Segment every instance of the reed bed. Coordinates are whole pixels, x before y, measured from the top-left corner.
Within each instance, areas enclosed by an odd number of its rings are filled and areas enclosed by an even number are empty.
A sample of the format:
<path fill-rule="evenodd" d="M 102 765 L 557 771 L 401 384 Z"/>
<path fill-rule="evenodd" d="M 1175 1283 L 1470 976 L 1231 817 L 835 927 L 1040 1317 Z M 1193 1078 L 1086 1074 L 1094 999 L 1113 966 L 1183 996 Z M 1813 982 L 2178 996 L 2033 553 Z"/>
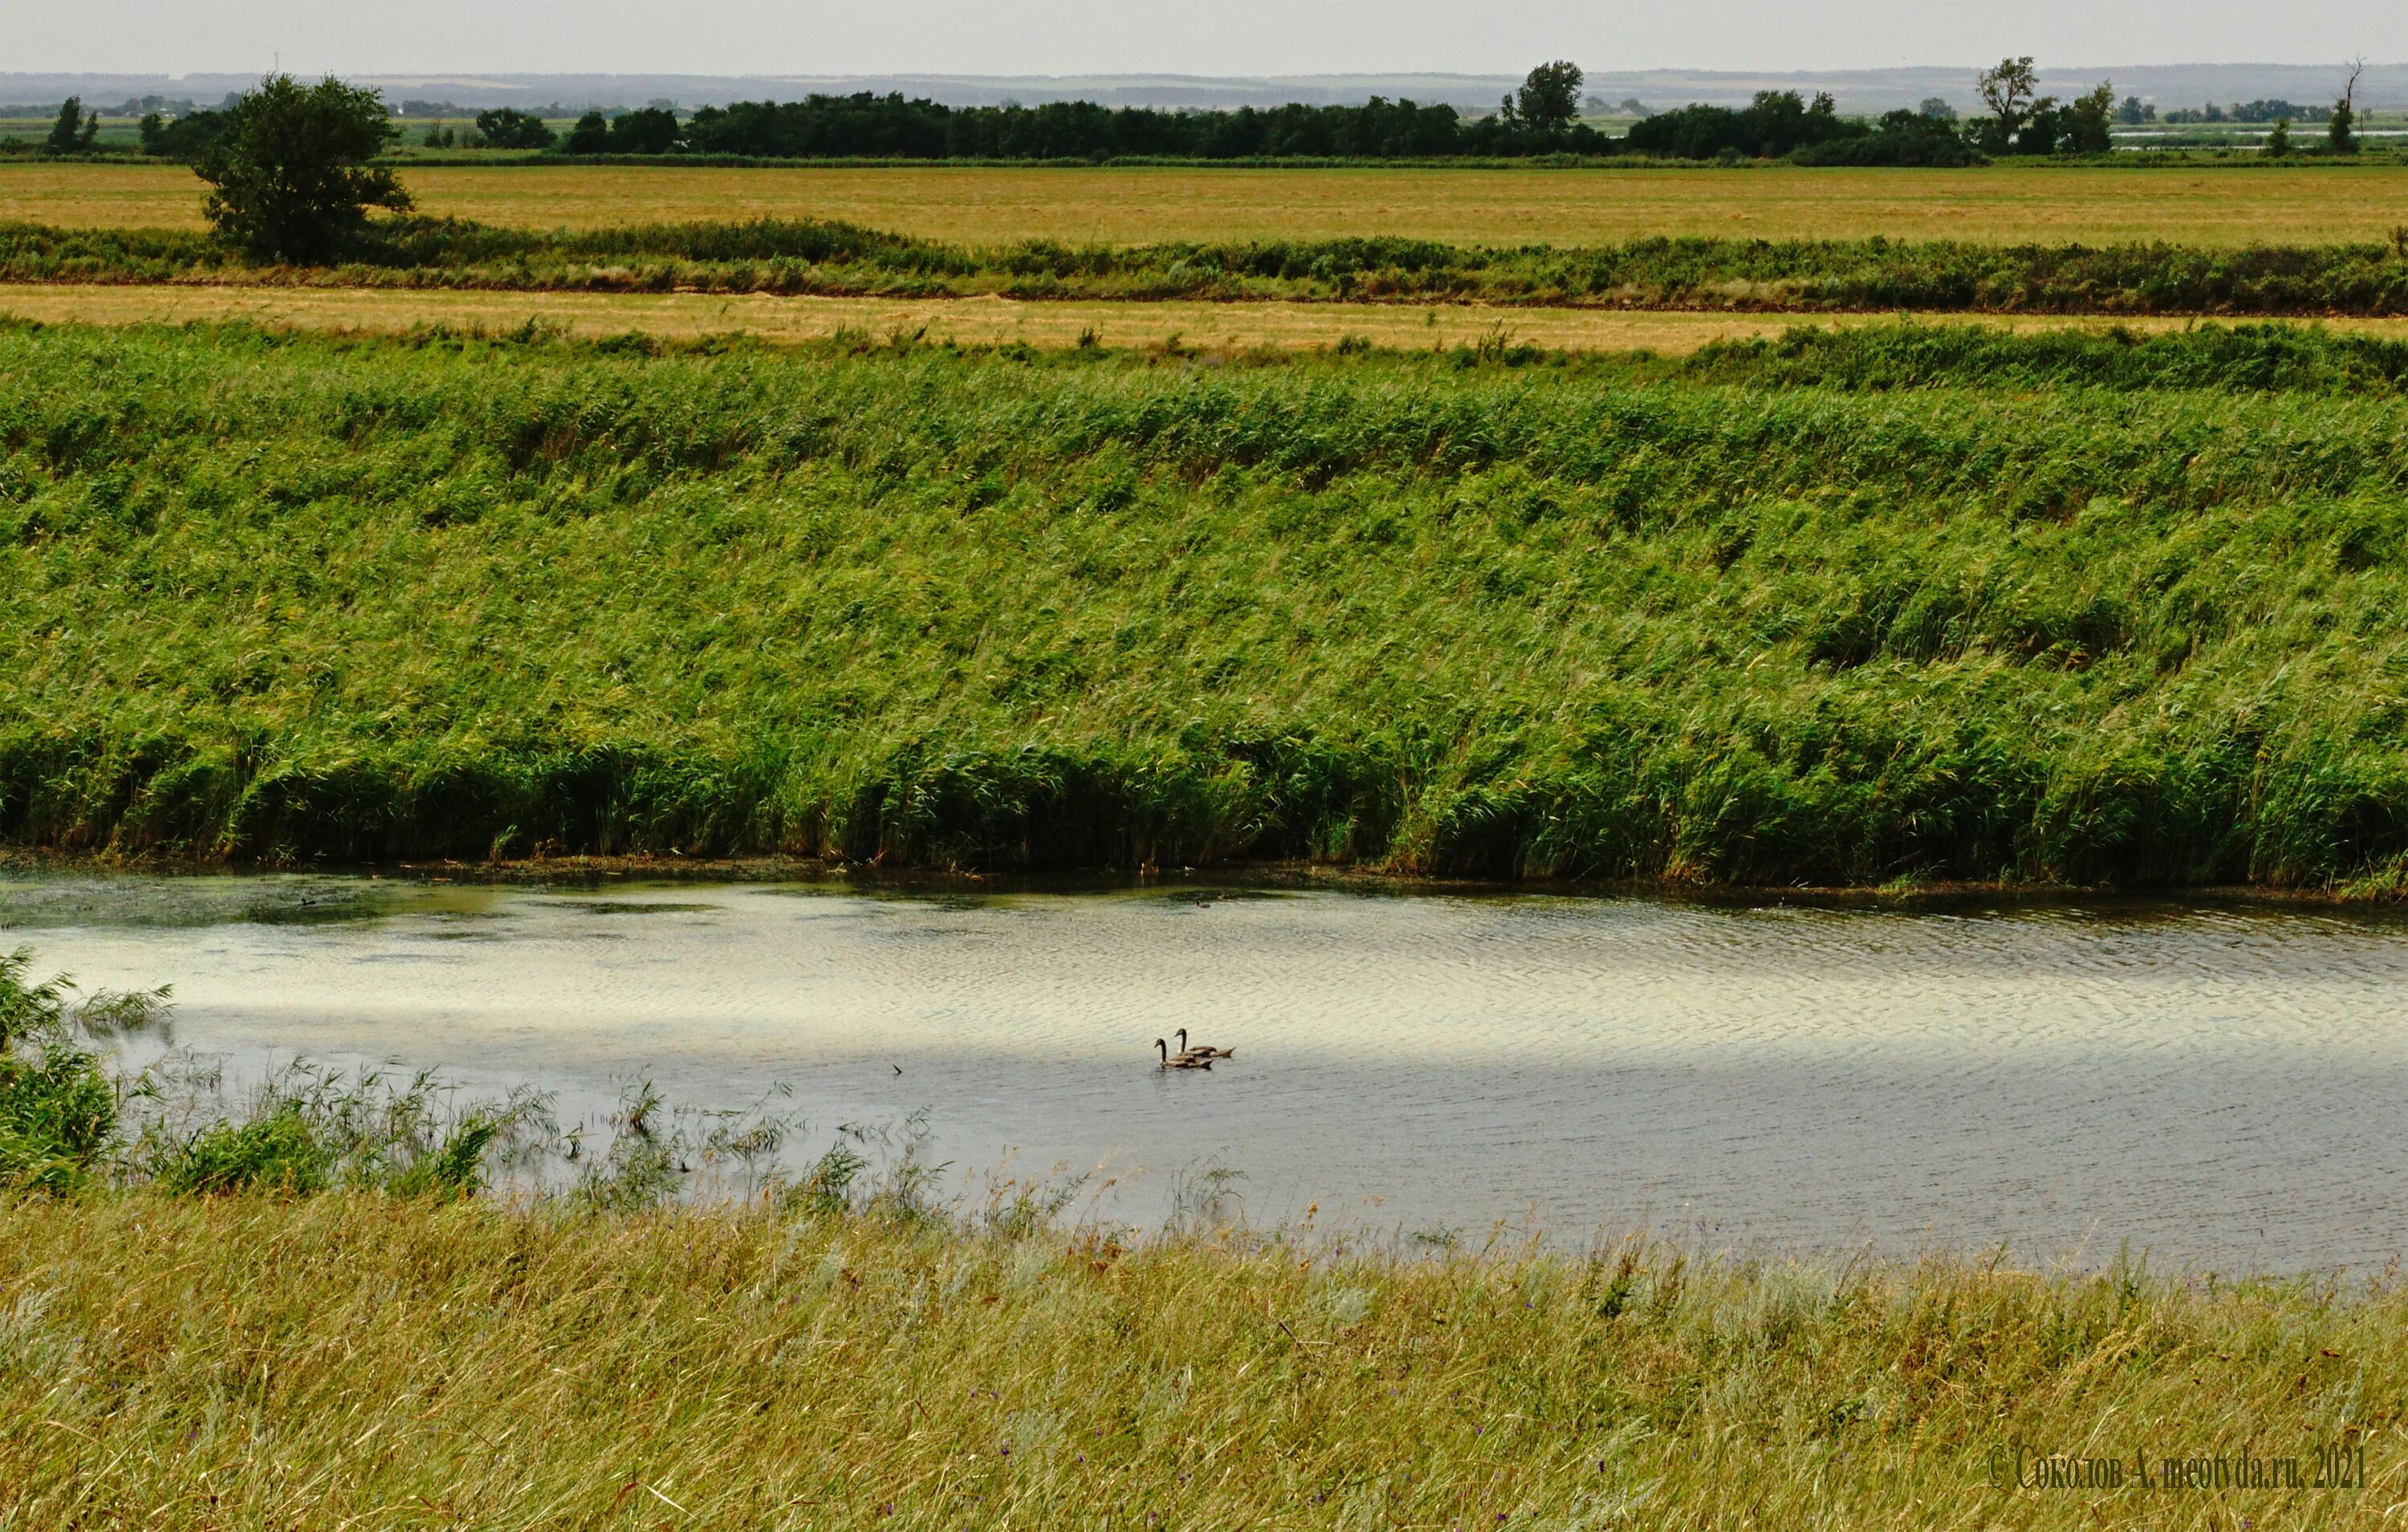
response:
<path fill-rule="evenodd" d="M 984 247 L 940 242 L 833 222 L 704 222 L 537 232 L 423 218 L 388 223 L 349 261 L 326 267 L 255 266 L 197 231 L 60 228 L 0 223 L 0 281 L 291 286 L 387 290 L 465 289 L 523 292 L 759 294 L 910 299 L 998 296 L 1019 300 L 1235 301 L 1704 309 L 1741 312 L 1899 310 L 2072 314 L 2399 315 L 2408 311 L 2408 235 L 2379 243 L 2260 244 L 2233 249 L 2160 243 L 2088 246 L 1930 241 L 1640 237 L 1620 245 L 1492 247 L 1384 236 L 1156 244 L 1126 248 L 1039 240 Z"/>
<path fill-rule="evenodd" d="M 1943 880 L 2397 891 L 2408 852 L 2401 347 L 2300 330 L 2036 336 L 1872 328 L 1668 358 L 1573 359 L 1498 343 L 1417 355 L 1343 348 L 1307 357 L 860 343 L 793 350 L 423 336 L 408 340 L 16 326 L 0 345 L 0 837 L 89 854 L 271 860 L 768 852 L 965 868 L 1182 866 L 1272 857 L 1443 875 L 1857 885 Z"/>

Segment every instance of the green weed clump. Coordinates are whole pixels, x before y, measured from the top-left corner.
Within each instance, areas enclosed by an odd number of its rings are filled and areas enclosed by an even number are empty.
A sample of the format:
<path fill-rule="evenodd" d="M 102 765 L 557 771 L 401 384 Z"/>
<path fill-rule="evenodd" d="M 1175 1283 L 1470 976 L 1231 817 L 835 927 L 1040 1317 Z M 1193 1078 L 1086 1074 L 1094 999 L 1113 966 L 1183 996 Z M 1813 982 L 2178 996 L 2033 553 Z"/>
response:
<path fill-rule="evenodd" d="M 0 331 L 0 838 L 69 852 L 275 860 L 774 852 L 913 866 L 1031 869 L 1303 858 L 1440 875 L 1851 885 L 1917 880 L 2386 888 L 2408 849 L 2408 508 L 2397 349 L 2290 330 L 2025 340 L 1888 329 L 1710 352 L 1687 364 L 1567 361 L 1512 348 L 1292 359 L 885 346 L 767 350 L 18 327 Z"/>
<path fill-rule="evenodd" d="M 36 1192 L 61 1196 L 97 1184 L 122 1144 L 119 1095 L 92 1043 L 95 1038 L 140 1028 L 155 1019 L 166 992 L 122 994 L 101 992 L 76 1001 L 72 986 L 62 979 L 31 982 L 29 950 L 0 953 L 0 1196 Z"/>
<path fill-rule="evenodd" d="M 992 294 L 1028 299 L 1273 299 L 1785 311 L 1910 310 L 2025 313 L 2384 316 L 2408 313 L 2408 262 L 2395 244 L 2260 245 L 2221 250 L 2170 244 L 2003 246 L 1947 240 L 1649 238 L 1596 247 L 1483 247 L 1389 236 L 1081 247 L 1045 239 L 975 248 L 825 222 L 694 222 L 545 232 L 419 218 L 384 223 L 337 264 L 312 267 L 254 265 L 199 233 L 0 224 L 0 281 L 198 281 L 587 292 L 699 292 L 907 297 Z"/>
<path fill-rule="evenodd" d="M 303 1064 L 288 1067 L 268 1081 L 240 1110 L 204 1096 L 180 1092 L 172 1110 L 148 1114 L 138 1138 L 109 1169 L 118 1178 L 183 1196 L 253 1194 L 296 1196 L 340 1189 L 377 1191 L 399 1196 L 462 1197 L 487 1189 L 489 1152 L 507 1151 L 527 1130 L 538 1128 L 542 1104 L 531 1095 L 453 1112 L 440 1104 L 441 1087 L 431 1072 L 396 1084 L 373 1069 L 358 1079 Z M 153 1100 L 163 1097 L 159 1082 L 145 1076 L 136 1083 L 138 1094 Z"/>

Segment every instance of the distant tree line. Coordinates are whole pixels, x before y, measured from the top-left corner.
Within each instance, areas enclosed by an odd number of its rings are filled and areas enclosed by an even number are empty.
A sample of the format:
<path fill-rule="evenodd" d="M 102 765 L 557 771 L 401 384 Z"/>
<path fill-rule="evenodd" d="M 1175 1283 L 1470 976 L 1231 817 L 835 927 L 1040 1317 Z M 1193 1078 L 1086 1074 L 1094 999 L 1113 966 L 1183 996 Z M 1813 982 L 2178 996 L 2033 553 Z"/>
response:
<path fill-rule="evenodd" d="M 1375 97 L 1362 106 L 1307 106 L 1178 112 L 1079 102 L 955 107 L 930 100 L 865 93 L 849 96 L 814 95 L 795 103 L 744 102 L 701 108 L 681 125 L 666 111 L 634 112 L 606 122 L 597 112 L 579 123 L 563 147 L 570 153 L 684 152 L 775 158 L 1053 159 L 1151 156 L 1218 160 L 1311 156 L 1380 158 L 1616 152 L 1618 141 L 1567 116 L 1464 118 L 1452 107 Z"/>
<path fill-rule="evenodd" d="M 1980 76 L 1976 87 L 1991 113 L 1972 125 L 1972 141 L 1987 154 L 2096 153 L 2111 149 L 2111 127 L 2159 122 L 2174 125 L 2224 122 L 2273 124 L 2265 150 L 2276 158 L 2292 152 L 2289 129 L 2294 121 L 2326 124 L 2325 152 L 2344 155 L 2357 153 L 2355 93 L 2365 67 L 2363 59 L 2351 63 L 2341 96 L 2329 107 L 2302 107 L 2278 97 L 2223 107 L 2211 102 L 2199 108 L 2172 108 L 2160 117 L 2155 106 L 2128 94 L 2118 104 L 2108 82 L 2066 103 L 2038 93 L 2032 57 L 2008 58 Z"/>
<path fill-rule="evenodd" d="M 2150 107 L 2148 119 L 2171 124 L 2223 123 L 2262 124 L 2284 121 L 2298 122 L 2325 122 L 2332 113 L 2330 107 L 2299 106 L 2279 97 L 2222 106 L 2210 102 L 2198 108 L 2172 108 L 2159 117 Z"/>
<path fill-rule="evenodd" d="M 1493 116 L 1469 119 L 1451 107 L 1374 97 L 1363 105 L 1172 111 L 1078 102 L 961 107 L 894 94 L 813 95 L 796 102 L 741 102 L 700 108 L 682 123 L 666 109 L 585 115 L 557 146 L 567 154 L 689 153 L 768 158 L 1021 159 L 1035 160 L 1149 157 L 1219 160 L 1318 157 L 1368 159 L 1643 154 L 1677 158 L 1770 158 L 1816 149 L 1825 163 L 1963 165 L 1974 157 L 1948 121 L 1899 111 L 1874 123 L 1840 116 L 1828 94 L 1809 102 L 1795 92 L 1760 93 L 1745 109 L 1697 105 L 1647 116 L 1618 137 L 1580 121 L 1579 71 L 1562 64 L 1544 66 Z"/>
<path fill-rule="evenodd" d="M 1655 115 L 1633 125 L 1625 142 L 1631 150 L 1659 157 L 1698 159 L 1792 158 L 1805 164 L 1958 165 L 1976 157 L 1956 130 L 1953 111 L 1936 100 L 1914 111 L 1894 110 L 1872 123 L 1839 115 L 1833 98 L 1822 93 L 1807 103 L 1795 92 L 1761 92 L 1745 109 L 1696 105 Z"/>
<path fill-rule="evenodd" d="M 1373 97 L 1365 104 L 1189 110 L 1108 107 L 1088 101 L 959 107 L 898 93 L 813 94 L 796 102 L 751 101 L 702 107 L 682 120 L 666 101 L 612 114 L 589 109 L 564 134 L 527 109 L 501 107 L 477 112 L 473 128 L 437 122 L 419 140 L 427 148 L 471 147 L 587 156 L 693 154 L 763 159 L 1041 160 L 1525 157 L 1555 154 L 1731 161 L 1784 158 L 1808 165 L 1960 166 L 1988 157 L 2100 154 L 2111 150 L 2113 127 L 2156 120 L 2156 107 L 2128 95 L 2119 104 L 2109 82 L 2065 101 L 2040 93 L 2033 59 L 2022 55 L 1980 74 L 1975 89 L 1988 111 L 1966 121 L 1942 97 L 1870 120 L 1841 115 L 1831 95 L 1762 91 L 1743 108 L 1697 104 L 1654 113 L 1633 99 L 1621 107 L 1637 121 L 1619 137 L 1582 121 L 1584 71 L 1567 60 L 1541 64 L 1487 117 L 1466 117 L 1450 105 Z M 2326 152 L 2355 152 L 2355 69 L 2341 99 L 2329 108 L 2302 108 L 2281 99 L 2166 114 L 2164 122 L 2272 122 L 2269 153 L 2289 153 L 2291 122 L 2326 122 Z M 199 164 L 233 127 L 233 103 L 217 109 L 148 110 L 139 125 L 145 153 Z M 70 98 L 42 147 L 52 154 L 91 150 L 99 119 Z M 409 101 L 422 113 L 445 105 Z"/>

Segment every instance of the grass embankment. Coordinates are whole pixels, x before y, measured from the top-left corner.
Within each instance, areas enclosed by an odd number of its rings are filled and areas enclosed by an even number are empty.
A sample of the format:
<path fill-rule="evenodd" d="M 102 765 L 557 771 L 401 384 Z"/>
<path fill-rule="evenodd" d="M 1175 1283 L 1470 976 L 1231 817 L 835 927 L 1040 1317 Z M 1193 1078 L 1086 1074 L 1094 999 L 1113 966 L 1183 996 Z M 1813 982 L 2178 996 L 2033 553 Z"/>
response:
<path fill-rule="evenodd" d="M 1125 245 L 1218 240 L 1312 241 L 1377 233 L 1455 244 L 1591 246 L 1660 236 L 1799 239 L 2119 244 L 2166 242 L 2195 246 L 2381 242 L 2408 219 L 2408 175 L 2396 165 L 2235 165 L 2172 168 L 2138 158 L 2100 169 L 1999 164 L 1970 170 L 1746 167 L 1519 169 L 963 168 L 928 165 L 808 169 L 557 166 L 403 168 L 402 179 L 427 214 L 537 230 L 715 220 L 820 218 L 983 246 L 1039 240 Z M 0 221 L 136 228 L 199 229 L 202 185 L 182 165 L 0 165 Z"/>
<path fill-rule="evenodd" d="M 1316 856 L 1412 872 L 1866 884 L 1901 877 L 2388 886 L 2408 846 L 2406 353 L 2397 345 L 2275 330 L 2130 338 L 1870 331 L 1672 361 L 1555 361 L 1506 350 L 1236 364 L 1157 353 L 896 351 L 644 354 L 647 346 L 303 340 L 248 333 L 12 329 L 0 348 L 0 835 L 67 850 L 279 858 L 782 850 L 924 865 L 1037 867 Z"/>
<path fill-rule="evenodd" d="M 1120 1244 L 982 1236 L 924 1221 L 678 1212 L 580 1216 L 352 1195 L 291 1202 L 129 1194 L 0 1207 L 0 1475 L 16 1525 L 983 1527 L 1003 1525 L 2183 1527 L 2378 1525 L 2400 1495 L 2408 1308 L 2395 1289 L 2342 1293 L 2304 1283 L 2178 1284 L 2131 1273 L 2042 1278 L 1957 1264 L 1685 1262 L 1669 1251 L 1409 1261 L 1354 1254 L 1305 1263 L 1288 1243 L 1191 1238 Z M 2362 1451 L 2364 1490 L 2166 1488 L 2164 1458 L 2297 1457 L 2306 1483 L 2324 1447 Z M 2000 1488 L 2039 1453 L 2146 1459 L 2156 1488 Z"/>
<path fill-rule="evenodd" d="M 696 223 L 545 233 L 420 219 L 389 225 L 357 259 L 325 268 L 252 265 L 200 233 L 0 225 L 0 282 L 263 284 L 387 289 L 478 289 L 536 292 L 765 294 L 924 299 L 994 295 L 1019 300 L 1252 300 L 1767 311 L 1898 310 L 2084 314 L 2395 315 L 2408 313 L 2408 244 L 2276 246 L 2225 250 L 2161 245 L 2089 248 L 1942 242 L 1646 239 L 1614 247 L 1490 249 L 1389 237 L 1106 248 L 1042 242 L 979 249 L 826 222 Z"/>

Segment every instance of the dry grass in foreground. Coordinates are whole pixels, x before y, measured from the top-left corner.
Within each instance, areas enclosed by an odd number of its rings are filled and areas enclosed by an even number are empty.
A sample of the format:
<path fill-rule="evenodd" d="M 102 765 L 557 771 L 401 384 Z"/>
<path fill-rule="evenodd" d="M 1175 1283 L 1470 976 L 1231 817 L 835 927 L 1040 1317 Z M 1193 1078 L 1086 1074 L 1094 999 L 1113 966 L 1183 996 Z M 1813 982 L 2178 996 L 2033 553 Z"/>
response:
<path fill-rule="evenodd" d="M 1971 1265 L 1691 1263 L 1666 1250 L 1416 1260 L 1341 1253 L 1311 1262 L 1279 1240 L 1191 1238 L 1141 1245 L 976 1232 L 919 1218 L 676 1212 L 583 1216 L 351 1194 L 287 1202 L 118 1193 L 0 1210 L 0 1526 L 292 1527 L 1689 1526 L 2340 1526 L 2389 1525 L 2403 1499 L 2399 1410 L 2408 1374 L 2408 1300 L 2387 1286 L 2341 1295 L 2304 1283 L 2174 1284 L 2125 1270 L 2081 1278 L 2003 1273 Z M 2243 1454 L 2315 1474 L 2320 1446 L 2364 1463 L 2364 1490 L 2169 1488 L 2163 1460 Z M 2154 1486 L 2032 1488 L 2033 1452 L 2148 1464 Z"/>
<path fill-rule="evenodd" d="M 2204 246 L 2381 241 L 2408 219 L 2408 173 L 2396 165 L 2081 169 L 1995 165 L 1968 170 L 1761 167 L 1743 169 L 1355 169 L 878 167 L 765 169 L 665 166 L 451 166 L 404 169 L 402 178 L 426 213 L 536 229 L 769 218 L 829 219 L 974 246 L 1037 238 L 1125 245 L 1184 240 L 1316 239 L 1374 235 L 1490 246 L 1589 246 L 1653 236 L 1840 239 L 1870 236 L 2044 244 L 2164 241 Z M 181 165 L 0 164 L 0 219 L 68 226 L 200 227 L 203 185 Z"/>
<path fill-rule="evenodd" d="M 1651 351 L 1685 356 L 1713 342 L 1775 337 L 1793 329 L 1895 325 L 1899 316 L 1503 308 L 1481 305 L 1398 305 L 1181 301 L 1025 301 L 996 297 L 900 299 L 707 294 L 513 293 L 475 290 L 30 283 L 0 285 L 0 318 L 108 325 L 244 322 L 273 329 L 391 334 L 440 326 L 466 334 L 503 335 L 531 323 L 570 337 L 594 338 L 638 333 L 673 340 L 738 333 L 793 344 L 855 333 L 881 340 L 899 336 L 968 345 L 1072 346 L 1085 336 L 1115 348 L 1181 345 L 1212 351 L 1329 348 L 1353 337 L 1386 349 L 1454 348 L 1500 340 L 1562 351 Z M 1957 316 L 1921 316 L 1926 323 L 1967 323 L 2013 332 L 2116 328 L 2143 333 L 2176 330 L 2198 322 L 2189 317 Z M 2334 332 L 2408 337 L 2408 319 L 2340 319 L 2320 322 Z"/>

